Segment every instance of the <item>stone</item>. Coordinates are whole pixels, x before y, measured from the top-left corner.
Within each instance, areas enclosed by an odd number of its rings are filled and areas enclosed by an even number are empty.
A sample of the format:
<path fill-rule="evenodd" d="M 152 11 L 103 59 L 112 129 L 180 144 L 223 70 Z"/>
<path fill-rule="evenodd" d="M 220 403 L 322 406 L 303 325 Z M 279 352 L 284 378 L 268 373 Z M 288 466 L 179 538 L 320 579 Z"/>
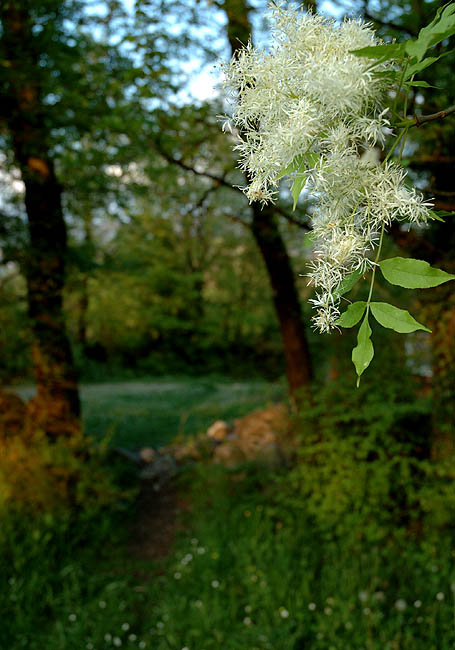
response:
<path fill-rule="evenodd" d="M 217 441 L 221 441 L 225 439 L 229 433 L 230 428 L 227 422 L 220 420 L 218 420 L 211 425 L 207 431 L 207 435 L 208 437 Z"/>
<path fill-rule="evenodd" d="M 140 450 L 139 455 L 142 460 L 147 463 L 149 463 L 153 461 L 156 456 L 156 452 L 153 448 L 149 447 L 145 447 Z"/>

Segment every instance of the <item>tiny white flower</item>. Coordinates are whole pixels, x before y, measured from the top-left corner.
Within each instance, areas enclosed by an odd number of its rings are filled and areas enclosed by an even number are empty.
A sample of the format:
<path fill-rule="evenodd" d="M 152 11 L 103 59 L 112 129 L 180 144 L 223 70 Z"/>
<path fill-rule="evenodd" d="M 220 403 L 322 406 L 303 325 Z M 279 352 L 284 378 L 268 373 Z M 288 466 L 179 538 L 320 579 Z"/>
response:
<path fill-rule="evenodd" d="M 94 647 L 92 643 L 90 643 L 90 642 L 86 644 L 86 650 L 93 650 Z"/>
<path fill-rule="evenodd" d="M 247 613 L 251 613 L 252 609 L 252 606 L 251 605 L 247 605 L 244 607 L 244 611 Z"/>
<path fill-rule="evenodd" d="M 368 592 L 364 591 L 360 591 L 362 592 L 359 592 L 359 598 L 362 602 L 366 602 L 368 599 Z"/>
<path fill-rule="evenodd" d="M 104 636 L 104 639 L 106 642 L 110 642 L 112 639 L 112 635 L 110 633 L 106 633 Z"/>
<path fill-rule="evenodd" d="M 121 629 L 124 631 L 128 631 L 130 629 L 130 625 L 126 622 L 121 625 Z"/>
<path fill-rule="evenodd" d="M 280 611 L 280 616 L 285 619 L 289 617 L 289 611 L 287 609 L 283 608 L 281 608 Z"/>
<path fill-rule="evenodd" d="M 324 613 L 328 616 L 330 616 L 333 612 L 332 608 L 328 607 L 324 608 Z"/>
<path fill-rule="evenodd" d="M 353 625 L 350 621 L 347 621 L 345 624 L 345 628 L 348 630 L 352 629 Z"/>
<path fill-rule="evenodd" d="M 439 592 L 436 594 L 436 598 L 439 602 L 440 601 L 444 600 L 445 596 L 443 592 Z"/>
<path fill-rule="evenodd" d="M 131 642 L 135 642 L 137 639 L 137 635 L 133 633 L 128 636 L 128 640 Z"/>
<path fill-rule="evenodd" d="M 195 603 L 194 603 L 197 608 L 201 608 L 203 605 L 202 601 L 200 600 L 196 600 Z"/>
<path fill-rule="evenodd" d="M 217 588 L 221 585 L 220 584 L 218 580 L 212 580 L 211 585 L 212 587 L 216 589 Z"/>
<path fill-rule="evenodd" d="M 140 641 L 138 645 L 139 648 L 141 649 L 145 648 L 147 644 L 146 643 L 145 641 Z"/>
<path fill-rule="evenodd" d="M 183 575 L 179 572 L 175 572 L 174 574 L 174 578 L 177 580 L 179 580 L 182 576 Z"/>
<path fill-rule="evenodd" d="M 120 637 L 114 637 L 113 640 L 113 645 L 117 647 L 120 647 L 122 645 L 122 641 Z"/>
<path fill-rule="evenodd" d="M 76 614 L 73 613 L 69 615 L 68 618 L 69 621 L 72 622 L 76 621 L 77 617 Z"/>
<path fill-rule="evenodd" d="M 207 550 L 203 547 L 199 547 L 197 550 L 197 553 L 200 555 L 204 554 L 206 551 Z"/>
<path fill-rule="evenodd" d="M 161 621 L 159 621 L 156 625 L 157 629 L 162 630 L 164 627 L 164 623 Z"/>
<path fill-rule="evenodd" d="M 308 608 L 310 611 L 314 611 L 316 608 L 316 604 L 312 602 L 310 604 L 309 602 Z"/>
<path fill-rule="evenodd" d="M 192 538 L 191 541 L 191 545 L 196 546 L 198 545 L 198 539 L 194 538 Z"/>
<path fill-rule="evenodd" d="M 419 608 L 422 606 L 422 601 L 418 600 L 417 599 L 414 603 L 414 607 Z"/>
<path fill-rule="evenodd" d="M 243 623 L 247 626 L 250 626 L 252 622 L 252 621 L 250 617 L 246 617 L 243 619 Z"/>
<path fill-rule="evenodd" d="M 367 607 L 363 609 L 363 613 L 366 615 L 369 615 L 371 613 L 371 609 Z"/>
<path fill-rule="evenodd" d="M 99 607 L 103 609 L 106 608 L 106 602 L 104 601 L 99 601 L 98 606 L 99 604 Z"/>
<path fill-rule="evenodd" d="M 395 603 L 395 608 L 399 611 L 403 611 L 406 609 L 407 605 L 406 601 L 403 599 L 398 599 Z"/>

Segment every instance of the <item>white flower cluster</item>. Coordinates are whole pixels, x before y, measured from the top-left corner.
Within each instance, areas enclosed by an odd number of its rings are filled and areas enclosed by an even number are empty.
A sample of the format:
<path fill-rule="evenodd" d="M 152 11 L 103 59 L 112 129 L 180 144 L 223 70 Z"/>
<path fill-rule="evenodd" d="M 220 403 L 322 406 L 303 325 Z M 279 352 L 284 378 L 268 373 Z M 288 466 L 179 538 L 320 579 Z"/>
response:
<path fill-rule="evenodd" d="M 386 84 L 384 73 L 389 65 L 354 56 L 350 51 L 379 43 L 370 27 L 359 20 L 348 20 L 338 25 L 333 20 L 274 4 L 270 13 L 275 45 L 268 51 L 256 49 L 250 44 L 233 59 L 226 70 L 226 86 L 232 90 L 236 99 L 232 120 L 238 129 L 242 141 L 237 146 L 249 184 L 244 190 L 250 200 L 273 201 L 278 181 L 283 175 L 292 173 L 318 201 L 313 216 L 313 228 L 317 252 L 309 275 L 318 291 L 313 302 L 317 310 L 314 322 L 319 331 L 328 332 L 339 316 L 337 290 L 344 276 L 358 269 L 365 270 L 370 263 L 367 255 L 377 242 L 380 229 L 397 219 L 426 222 L 429 205 L 413 190 L 407 190 L 403 184 L 405 173 L 396 163 L 380 166 L 371 153 L 371 147 L 382 143 L 390 130 L 384 107 Z"/>

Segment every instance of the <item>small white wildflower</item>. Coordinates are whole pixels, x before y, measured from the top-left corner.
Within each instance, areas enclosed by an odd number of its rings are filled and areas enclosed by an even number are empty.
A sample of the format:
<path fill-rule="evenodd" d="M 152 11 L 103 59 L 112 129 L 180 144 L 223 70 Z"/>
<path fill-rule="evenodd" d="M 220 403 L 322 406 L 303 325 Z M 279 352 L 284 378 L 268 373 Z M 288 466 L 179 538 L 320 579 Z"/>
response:
<path fill-rule="evenodd" d="M 192 538 L 190 541 L 191 545 L 196 546 L 198 545 L 198 539 L 196 538 Z"/>
<path fill-rule="evenodd" d="M 414 607 L 416 608 L 420 608 L 422 605 L 422 601 L 418 600 L 417 599 L 414 603 Z"/>
<path fill-rule="evenodd" d="M 197 550 L 197 553 L 200 555 L 204 554 L 206 551 L 207 550 L 203 547 L 199 547 Z"/>
<path fill-rule="evenodd" d="M 258 576 L 254 574 L 253 574 L 250 579 L 251 579 L 252 582 L 257 582 L 258 580 Z"/>
<path fill-rule="evenodd" d="M 186 565 L 193 560 L 193 555 L 190 553 L 188 553 L 182 558 L 181 563 L 182 565 Z"/>
<path fill-rule="evenodd" d="M 69 621 L 72 622 L 76 621 L 77 617 L 76 614 L 73 613 L 69 615 L 68 618 Z"/>
<path fill-rule="evenodd" d="M 138 646 L 141 650 L 147 646 L 145 645 L 147 645 L 145 641 L 140 641 L 138 645 Z"/>
<path fill-rule="evenodd" d="M 164 623 L 161 621 L 159 621 L 156 625 L 157 629 L 162 630 L 164 627 Z"/>
<path fill-rule="evenodd" d="M 128 640 L 131 642 L 135 642 L 137 639 L 137 635 L 133 633 L 128 636 Z"/>
<path fill-rule="evenodd" d="M 203 605 L 202 601 L 200 600 L 196 600 L 195 603 L 194 603 L 197 608 L 201 608 Z"/>
<path fill-rule="evenodd" d="M 310 604 L 309 602 L 308 608 L 310 611 L 314 611 L 316 608 L 316 604 L 312 602 Z"/>
<path fill-rule="evenodd" d="M 99 604 L 99 607 L 103 609 L 106 608 L 106 602 L 104 601 L 99 601 L 98 606 Z"/>
<path fill-rule="evenodd" d="M 104 636 L 104 639 L 106 642 L 110 642 L 112 639 L 112 635 L 110 633 L 106 633 Z"/>
<path fill-rule="evenodd" d="M 361 591 L 360 593 L 359 591 L 359 598 L 362 602 L 366 602 L 368 599 L 369 593 L 365 591 Z"/>
<path fill-rule="evenodd" d="M 251 613 L 252 609 L 252 606 L 251 605 L 247 605 L 244 607 L 244 611 L 247 613 Z"/>
<path fill-rule="evenodd" d="M 363 609 L 363 613 L 366 615 L 369 615 L 371 613 L 371 609 L 367 607 Z"/>
<path fill-rule="evenodd" d="M 180 572 L 175 572 L 174 574 L 174 578 L 177 580 L 181 579 L 182 575 Z"/>
<path fill-rule="evenodd" d="M 406 601 L 403 599 L 398 599 L 395 603 L 395 608 L 399 611 L 403 611 L 406 609 L 407 605 Z"/>
<path fill-rule="evenodd" d="M 328 616 L 330 616 L 333 612 L 332 608 L 328 607 L 325 607 L 324 609 L 324 613 Z"/>
<path fill-rule="evenodd" d="M 290 615 L 288 610 L 284 608 L 280 608 L 280 617 L 285 619 L 289 617 L 289 615 Z"/>
<path fill-rule="evenodd" d="M 219 581 L 217 580 L 212 580 L 211 585 L 214 589 L 218 588 L 220 585 Z"/>
<path fill-rule="evenodd" d="M 247 626 L 250 626 L 252 622 L 252 621 L 250 617 L 246 617 L 243 619 L 243 623 Z"/>
<path fill-rule="evenodd" d="M 86 645 L 86 650 L 93 650 L 94 647 L 92 643 L 88 642 Z"/>
<path fill-rule="evenodd" d="M 120 647 L 122 645 L 122 641 L 120 637 L 114 637 L 113 640 L 113 645 L 117 647 Z"/>
<path fill-rule="evenodd" d="M 439 602 L 440 601 L 444 600 L 445 596 L 443 592 L 439 592 L 436 594 L 436 598 Z"/>
<path fill-rule="evenodd" d="M 345 624 L 345 628 L 348 630 L 352 629 L 353 625 L 352 622 L 348 621 Z"/>

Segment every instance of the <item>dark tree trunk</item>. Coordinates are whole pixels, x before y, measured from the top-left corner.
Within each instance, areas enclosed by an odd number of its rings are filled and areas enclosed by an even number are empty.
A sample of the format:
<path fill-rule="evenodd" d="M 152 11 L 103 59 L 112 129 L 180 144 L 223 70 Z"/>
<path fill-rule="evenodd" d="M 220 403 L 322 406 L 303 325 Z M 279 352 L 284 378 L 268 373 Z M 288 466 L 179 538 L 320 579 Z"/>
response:
<path fill-rule="evenodd" d="M 279 320 L 285 355 L 287 377 L 291 393 L 294 394 L 302 388 L 310 385 L 312 379 L 311 360 L 303 323 L 299 301 L 290 260 L 283 240 L 281 236 L 273 209 L 267 207 L 261 210 L 260 204 L 253 204 L 253 213 L 252 232 L 261 253 L 267 269 L 272 290 L 275 309 Z"/>
<path fill-rule="evenodd" d="M 34 336 L 33 357 L 37 388 L 35 403 L 36 422 L 50 433 L 68 433 L 76 430 L 80 407 L 76 375 L 69 340 L 67 335 L 63 311 L 63 291 L 65 279 L 65 263 L 67 251 L 67 233 L 62 209 L 61 188 L 55 176 L 54 167 L 47 148 L 48 136 L 45 116 L 43 112 L 39 85 L 35 80 L 39 75 L 36 53 L 29 50 L 29 44 L 32 40 L 31 25 L 27 13 L 12 2 L 9 8 L 0 14 L 3 25 L 3 40 L 11 73 L 9 77 L 9 99 L 11 103 L 6 119 L 13 145 L 16 163 L 20 169 L 25 187 L 25 202 L 29 233 L 29 248 L 24 267 L 27 284 L 29 313 Z"/>
<path fill-rule="evenodd" d="M 259 203 L 252 203 L 252 233 L 263 258 L 268 274 L 272 290 L 275 309 L 280 326 L 286 362 L 286 373 L 291 394 L 295 395 L 301 390 L 310 385 L 312 378 L 311 360 L 291 263 L 286 247 L 280 232 L 276 216 L 272 206 L 261 207 Z M 225 0 L 223 7 L 227 17 L 227 34 L 233 56 L 251 39 L 251 24 L 249 18 L 250 8 L 245 0 Z"/>

